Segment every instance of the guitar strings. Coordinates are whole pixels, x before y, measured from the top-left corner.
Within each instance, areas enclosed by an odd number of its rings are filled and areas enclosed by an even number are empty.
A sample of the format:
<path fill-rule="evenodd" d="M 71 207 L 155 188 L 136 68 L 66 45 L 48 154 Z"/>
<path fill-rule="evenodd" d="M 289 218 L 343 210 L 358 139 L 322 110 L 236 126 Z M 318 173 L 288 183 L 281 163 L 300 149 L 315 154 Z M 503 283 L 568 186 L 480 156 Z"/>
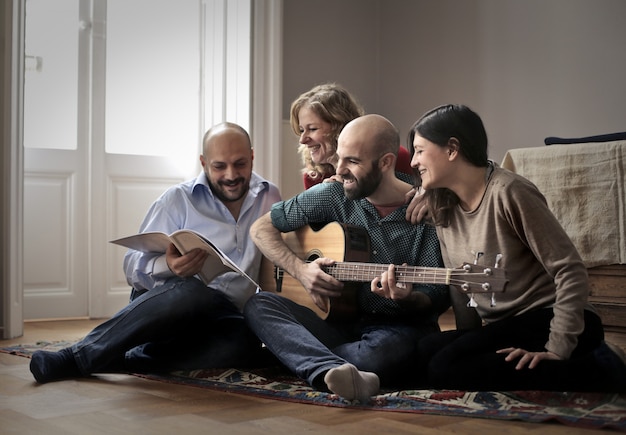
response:
<path fill-rule="evenodd" d="M 396 281 L 404 283 L 422 283 L 455 285 L 472 284 L 483 285 L 482 281 L 469 280 L 468 278 L 482 277 L 486 276 L 484 272 L 469 272 L 462 268 L 443 268 L 408 266 L 400 266 L 396 265 Z M 388 270 L 388 265 L 371 263 L 349 262 L 340 262 L 333 265 L 321 267 L 322 269 L 340 281 L 355 282 L 365 282 L 370 281 L 384 272 Z M 283 276 L 285 270 L 277 269 L 278 278 Z"/>
<path fill-rule="evenodd" d="M 484 272 L 468 272 L 462 268 L 456 269 L 450 269 L 427 267 L 396 266 L 396 280 L 399 282 L 417 282 L 439 283 L 440 282 L 460 284 L 466 282 L 468 277 L 484 276 Z M 388 266 L 379 264 L 357 263 L 344 262 L 324 267 L 325 271 L 330 272 L 336 278 L 343 281 L 369 281 L 380 275 L 387 270 Z"/>

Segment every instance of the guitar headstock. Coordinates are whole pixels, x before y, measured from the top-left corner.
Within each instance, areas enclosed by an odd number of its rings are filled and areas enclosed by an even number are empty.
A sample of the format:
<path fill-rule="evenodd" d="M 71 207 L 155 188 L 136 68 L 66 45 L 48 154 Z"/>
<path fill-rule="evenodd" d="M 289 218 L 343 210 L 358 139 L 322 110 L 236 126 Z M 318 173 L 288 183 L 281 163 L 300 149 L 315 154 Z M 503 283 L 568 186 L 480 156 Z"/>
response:
<path fill-rule="evenodd" d="M 505 270 L 500 268 L 467 263 L 465 263 L 460 268 L 452 269 L 450 273 L 450 284 L 455 286 L 464 293 L 486 293 L 503 292 L 508 282 Z"/>

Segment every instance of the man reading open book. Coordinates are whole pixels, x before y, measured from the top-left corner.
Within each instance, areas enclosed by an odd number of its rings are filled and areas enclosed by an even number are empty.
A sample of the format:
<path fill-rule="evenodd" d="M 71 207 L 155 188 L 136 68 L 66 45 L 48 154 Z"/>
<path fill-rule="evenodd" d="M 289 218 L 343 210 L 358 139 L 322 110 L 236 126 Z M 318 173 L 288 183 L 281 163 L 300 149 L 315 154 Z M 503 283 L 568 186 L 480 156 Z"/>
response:
<path fill-rule="evenodd" d="M 207 256 L 206 251 L 195 249 L 183 255 L 171 243 L 164 253 L 129 250 L 124 259 L 124 269 L 132 291 L 129 304 L 107 321 L 98 326 L 81 341 L 58 352 L 37 351 L 33 355 L 30 368 L 37 382 L 41 383 L 108 372 L 156 372 L 176 369 L 259 365 L 262 359 L 260 342 L 248 329 L 243 320 L 242 309 L 247 299 L 257 290 L 248 278 L 232 271 L 219 275 L 206 286 L 197 276 Z M 251 224 L 281 198 L 277 187 L 253 172 L 253 152 L 248 132 L 234 123 L 221 123 L 210 129 L 203 138 L 203 150 L 200 159 L 203 170 L 197 178 L 172 187 L 153 203 L 141 226 L 140 232 L 158 231 L 168 234 L 183 228 L 194 230 L 210 240 L 250 277 L 256 281 L 262 256 L 248 235 Z"/>

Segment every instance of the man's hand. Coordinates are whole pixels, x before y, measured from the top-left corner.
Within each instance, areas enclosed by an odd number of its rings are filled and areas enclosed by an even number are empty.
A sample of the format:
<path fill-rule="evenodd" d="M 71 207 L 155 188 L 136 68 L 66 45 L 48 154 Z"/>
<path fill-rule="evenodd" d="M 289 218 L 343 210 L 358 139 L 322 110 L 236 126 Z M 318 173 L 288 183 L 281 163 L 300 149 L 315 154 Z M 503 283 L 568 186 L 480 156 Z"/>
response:
<path fill-rule="evenodd" d="M 411 292 L 412 286 L 396 281 L 396 267 L 391 263 L 385 272 L 380 276 L 375 277 L 370 284 L 370 290 L 378 295 L 388 299 L 402 300 L 407 298 Z"/>
<path fill-rule="evenodd" d="M 170 244 L 166 251 L 166 262 L 171 271 L 176 275 L 180 277 L 190 277 L 199 273 L 206 259 L 209 255 L 207 251 L 198 248 L 191 251 L 184 255 L 180 253 L 174 244 Z"/>
<path fill-rule="evenodd" d="M 413 287 L 411 283 L 407 283 L 397 282 L 395 271 L 396 266 L 392 264 L 388 266 L 388 270 L 382 273 L 380 277 L 374 278 L 371 282 L 371 291 L 380 296 L 397 301 L 405 307 L 409 307 L 414 310 L 419 311 L 425 309 L 430 309 L 432 301 L 427 295 L 420 291 L 413 291 Z"/>
<path fill-rule="evenodd" d="M 410 203 L 409 204 L 406 211 L 406 220 L 415 225 L 423 221 L 428 213 L 428 203 L 423 194 L 423 190 L 416 187 L 410 190 L 405 196 L 405 201 Z"/>
<path fill-rule="evenodd" d="M 270 213 L 268 212 L 255 221 L 250 230 L 251 238 L 264 255 L 277 266 L 284 270 L 301 283 L 311 298 L 322 311 L 328 312 L 330 306 L 329 297 L 339 297 L 344 284 L 322 270 L 322 266 L 332 266 L 336 262 L 328 258 L 319 258 L 312 262 L 305 261 L 297 256 L 287 245 L 283 239 L 279 230 L 275 228 L 272 222 Z"/>
<path fill-rule="evenodd" d="M 548 351 L 542 352 L 530 352 L 520 348 L 509 347 L 497 351 L 496 353 L 503 354 L 507 354 L 505 361 L 510 362 L 518 358 L 520 358 L 516 366 L 516 370 L 522 370 L 527 364 L 529 369 L 535 368 L 541 360 L 562 360 L 562 358 L 556 354 Z"/>
<path fill-rule="evenodd" d="M 331 266 L 336 262 L 328 258 L 319 258 L 312 262 L 302 262 L 294 277 L 300 282 L 316 305 L 322 310 L 327 313 L 330 306 L 329 297 L 339 297 L 344 284 L 322 270 L 322 266 Z"/>
<path fill-rule="evenodd" d="M 398 283 L 395 274 L 395 265 L 390 264 L 387 271 L 383 272 L 381 276 L 374 278 L 371 282 L 371 291 L 385 298 L 396 300 L 406 300 L 412 292 L 412 286 L 404 283 Z"/>

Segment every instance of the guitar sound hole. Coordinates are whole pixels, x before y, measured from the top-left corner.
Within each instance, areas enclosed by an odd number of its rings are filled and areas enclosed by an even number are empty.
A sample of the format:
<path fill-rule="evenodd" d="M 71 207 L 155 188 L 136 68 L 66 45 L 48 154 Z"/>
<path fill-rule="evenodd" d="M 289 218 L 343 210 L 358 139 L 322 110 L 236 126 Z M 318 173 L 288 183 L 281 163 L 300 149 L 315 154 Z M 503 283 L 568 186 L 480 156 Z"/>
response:
<path fill-rule="evenodd" d="M 306 261 L 308 262 L 312 262 L 316 260 L 317 259 L 322 257 L 322 253 L 319 251 L 315 250 L 311 252 L 306 256 Z"/>

